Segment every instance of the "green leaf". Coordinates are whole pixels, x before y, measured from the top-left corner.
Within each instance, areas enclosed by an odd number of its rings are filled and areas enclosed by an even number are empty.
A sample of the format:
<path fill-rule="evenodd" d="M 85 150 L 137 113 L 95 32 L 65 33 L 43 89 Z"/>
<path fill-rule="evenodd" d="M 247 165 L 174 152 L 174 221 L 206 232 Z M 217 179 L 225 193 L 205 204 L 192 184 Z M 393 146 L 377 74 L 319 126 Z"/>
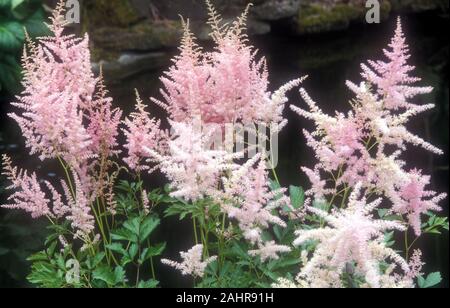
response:
<path fill-rule="evenodd" d="M 111 233 L 111 238 L 115 240 L 119 240 L 130 241 L 136 243 L 137 243 L 138 239 L 137 235 L 136 235 L 131 231 L 124 228 L 121 228 Z"/>
<path fill-rule="evenodd" d="M 125 222 L 124 221 L 123 227 L 132 232 L 134 235 L 139 236 L 140 230 L 140 219 L 139 217 L 135 217 L 135 218 L 130 219 Z"/>
<path fill-rule="evenodd" d="M 107 245 L 106 244 L 106 248 L 110 249 L 111 251 L 119 253 L 119 254 L 123 255 L 127 254 L 127 253 L 123 247 L 122 244 L 118 243 L 112 243 Z"/>
<path fill-rule="evenodd" d="M 138 244 L 134 243 L 132 243 L 128 251 L 129 255 L 133 261 L 136 256 L 138 252 L 139 248 Z"/>
<path fill-rule="evenodd" d="M 140 227 L 139 239 L 141 242 L 145 241 L 148 237 L 158 225 L 159 225 L 160 221 L 158 218 L 152 217 L 147 217 L 142 223 Z"/>
<path fill-rule="evenodd" d="M 0 24 L 0 50 L 11 52 L 19 51 L 23 46 L 25 36 L 22 25 L 20 23 L 13 21 L 8 21 Z"/>
<path fill-rule="evenodd" d="M 147 281 L 140 281 L 138 285 L 138 288 L 156 288 L 158 286 L 159 282 L 159 281 L 152 279 L 151 279 Z"/>
<path fill-rule="evenodd" d="M 26 1 L 24 0 L 11 0 L 11 8 L 14 9 L 15 9 L 23 3 Z"/>
<path fill-rule="evenodd" d="M 428 275 L 426 279 L 421 276 L 418 277 L 418 284 L 419 288 L 430 288 L 439 284 L 442 280 L 441 274 L 438 272 L 433 272 Z"/>
<path fill-rule="evenodd" d="M 166 243 L 160 243 L 148 248 L 144 257 L 144 261 L 150 258 L 151 257 L 161 255 L 164 250 L 166 247 Z"/>
<path fill-rule="evenodd" d="M 43 9 L 39 8 L 23 22 L 23 25 L 30 36 L 31 37 L 35 37 L 48 35 L 50 31 L 49 30 L 47 26 L 44 22 L 45 18 L 45 13 Z"/>
<path fill-rule="evenodd" d="M 122 266 L 117 266 L 114 271 L 114 280 L 115 284 L 118 284 L 125 281 L 125 275 L 126 275 L 125 271 Z"/>
<path fill-rule="evenodd" d="M 299 209 L 304 203 L 304 197 L 305 197 L 303 189 L 300 187 L 295 186 L 291 185 L 289 188 L 289 189 L 291 204 L 295 209 Z"/>
<path fill-rule="evenodd" d="M 105 265 L 103 266 L 102 266 L 93 271 L 93 279 L 97 279 L 105 282 L 106 284 L 111 285 L 115 285 L 115 273 L 111 271 L 110 267 Z"/>

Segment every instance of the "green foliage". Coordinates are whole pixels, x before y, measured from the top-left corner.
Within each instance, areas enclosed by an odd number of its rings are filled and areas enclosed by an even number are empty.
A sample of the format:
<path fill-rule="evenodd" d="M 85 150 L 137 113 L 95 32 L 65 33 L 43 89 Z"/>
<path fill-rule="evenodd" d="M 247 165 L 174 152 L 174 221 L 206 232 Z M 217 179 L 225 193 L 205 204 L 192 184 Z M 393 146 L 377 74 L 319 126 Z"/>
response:
<path fill-rule="evenodd" d="M 45 18 L 45 13 L 42 6 L 41 0 L 0 0 L 0 92 L 3 91 L 13 93 L 18 89 L 21 77 L 21 68 L 19 62 L 21 53 L 25 40 L 25 35 L 24 28 L 28 32 L 31 37 L 41 36 L 47 34 L 47 29 L 43 22 Z"/>
<path fill-rule="evenodd" d="M 29 282 L 41 287 L 62 288 L 73 288 L 86 287 L 103 288 L 107 287 L 124 288 L 128 287 L 151 288 L 157 287 L 159 283 L 156 279 L 153 258 L 160 256 L 166 247 L 165 243 L 151 244 L 151 237 L 160 223 L 160 219 L 151 211 L 158 203 L 154 201 L 152 208 L 146 210 L 140 198 L 142 191 L 142 182 L 134 183 L 123 181 L 118 185 L 117 206 L 115 215 L 104 213 L 100 215 L 106 219 L 101 224 L 107 224 L 112 227 L 108 234 L 101 230 L 98 231 L 102 235 L 99 240 L 86 243 L 81 247 L 75 247 L 60 238 L 69 239 L 71 235 L 69 222 L 54 223 L 48 227 L 50 233 L 45 242 L 46 249 L 39 252 L 29 257 L 28 261 L 32 262 L 31 272 L 28 277 Z M 155 200 L 161 200 L 158 189 L 149 194 Z"/>
<path fill-rule="evenodd" d="M 434 214 L 434 213 L 431 212 L 427 213 L 427 214 L 429 218 L 427 222 L 422 225 L 422 229 L 424 233 L 431 234 L 436 234 L 440 235 L 443 230 L 449 231 L 449 225 L 448 218 L 446 217 L 439 217 Z"/>
<path fill-rule="evenodd" d="M 435 286 L 439 284 L 442 280 L 441 274 L 438 272 L 432 272 L 434 273 L 430 273 L 426 278 L 422 277 L 423 276 L 418 277 L 418 284 L 419 288 L 430 288 Z"/>

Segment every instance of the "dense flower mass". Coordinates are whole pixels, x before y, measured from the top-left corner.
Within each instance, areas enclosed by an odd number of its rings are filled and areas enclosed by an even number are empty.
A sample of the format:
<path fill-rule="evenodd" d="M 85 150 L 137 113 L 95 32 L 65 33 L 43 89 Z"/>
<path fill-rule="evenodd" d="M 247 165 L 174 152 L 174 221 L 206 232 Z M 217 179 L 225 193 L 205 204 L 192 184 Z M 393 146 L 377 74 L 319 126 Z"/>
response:
<path fill-rule="evenodd" d="M 92 74 L 87 35 L 82 40 L 64 33 L 64 0 L 54 12 L 50 29 L 54 35 L 29 44 L 30 54 L 24 53 L 24 91 L 14 105 L 19 109 L 10 115 L 19 125 L 31 154 L 39 154 L 40 160 L 57 159 L 66 178 L 57 185 L 40 179 L 37 175 L 15 167 L 8 156 L 3 156 L 3 172 L 12 193 L 3 208 L 24 210 L 34 218 L 46 217 L 51 224 L 45 250 L 31 257 L 33 264 L 29 282 L 50 287 L 140 287 L 154 287 L 158 285 L 154 259 L 163 253 L 166 243 L 155 244 L 150 236 L 160 222 L 155 208 L 163 207 L 165 217 L 178 216 L 180 220 L 191 218 L 194 247 L 180 253 L 181 262 L 163 259 L 162 263 L 192 276 L 196 287 L 412 287 L 437 285 L 439 273 L 423 278 L 422 254 L 414 245 L 422 233 L 439 233 L 441 229 L 448 229 L 447 219 L 435 215 L 446 195 L 430 190 L 431 178 L 418 169 L 410 169 L 403 157 L 408 146 L 415 145 L 439 155 L 442 151 L 408 130 L 407 125 L 410 118 L 433 108 L 432 104 L 418 105 L 411 99 L 417 95 L 428 93 L 433 89 L 413 85 L 420 79 L 410 76 L 414 68 L 407 64 L 409 53 L 399 20 L 388 50 L 383 51 L 388 61 L 371 61 L 362 67 L 363 82 L 358 85 L 347 80 L 347 86 L 355 95 L 348 113 L 325 114 L 303 88 L 299 92 L 309 109 L 290 106 L 298 115 L 314 122 L 316 128 L 311 132 L 305 130 L 306 144 L 313 149 L 318 162 L 314 166 L 301 168 L 312 184 L 308 191 L 293 185 L 282 189 L 271 157 L 264 152 L 265 141 L 272 141 L 272 134 L 255 130 L 247 131 L 264 144 L 249 144 L 245 150 L 240 148 L 242 136 L 230 128 L 229 123 L 242 127 L 255 123 L 278 133 L 286 122 L 282 115 L 287 92 L 301 83 L 304 78 L 289 82 L 273 93 L 268 92 L 268 70 L 264 58 L 258 60 L 244 33 L 248 9 L 234 23 L 224 24 L 208 0 L 213 51 L 208 52 L 198 47 L 186 21 L 180 54 L 161 79 L 163 101 L 151 99 L 166 110 L 171 132 L 163 130 L 160 120 L 152 118 L 138 94 L 135 110 L 122 122 L 120 109 L 114 108 L 101 76 L 97 78 Z M 141 178 L 142 170 L 152 174 L 157 168 L 170 182 L 163 188 L 149 189 Z M 65 267 L 73 261 L 82 274 L 76 279 L 62 279 Z M 123 170 L 136 182 L 117 181 Z M 124 133 L 123 158 L 118 140 L 120 130 Z M 403 233 L 404 241 L 400 244 L 396 241 L 398 233 Z M 256 156 L 245 157 L 256 149 Z"/>
<path fill-rule="evenodd" d="M 400 20 L 398 20 L 396 31 L 390 45 L 391 50 L 384 50 L 389 62 L 370 62 L 376 73 L 364 65 L 362 75 L 366 80 L 358 86 L 347 80 L 348 87 L 357 95 L 352 105 L 353 110 L 347 114 L 339 113 L 334 117 L 324 114 L 303 88 L 300 92 L 302 97 L 309 106 L 309 111 L 294 106 L 290 108 L 301 116 L 314 121 L 317 129 L 312 133 L 304 131 L 308 145 L 314 149 L 318 162 L 314 169 L 302 168 L 313 183 L 309 193 L 317 199 L 329 197 L 335 201 L 342 191 L 346 193 L 358 182 L 366 189 L 384 196 L 390 201 L 392 211 L 406 215 L 416 234 L 420 236 L 420 216 L 430 210 L 439 210 L 437 203 L 445 198 L 445 194 L 438 195 L 431 191 L 426 191 L 425 186 L 429 184 L 429 177 L 422 176 L 419 170 L 408 171 L 405 167 L 406 163 L 399 158 L 406 149 L 406 143 L 420 146 L 438 155 L 443 152 L 407 130 L 406 125 L 411 117 L 433 108 L 433 104 L 417 105 L 409 101 L 414 95 L 431 92 L 431 87 L 416 87 L 411 84 L 421 79 L 409 77 L 408 73 L 414 69 L 405 62 L 409 57 L 408 50 L 402 30 Z M 334 185 L 328 185 L 322 177 L 326 174 L 332 174 Z"/>
<path fill-rule="evenodd" d="M 168 134 L 160 128 L 160 121 L 150 118 L 150 114 L 145 110 L 145 106 L 138 93 L 137 96 L 136 111 L 130 114 L 129 118 L 125 119 L 124 124 L 126 127 L 122 129 L 126 138 L 126 142 L 124 147 L 127 151 L 127 156 L 123 159 L 131 169 L 138 171 L 149 169 L 149 166 L 145 164 L 145 160 L 149 158 L 147 153 L 145 151 L 146 148 L 157 152 L 158 153 L 164 153 L 166 144 L 168 140 Z"/>
<path fill-rule="evenodd" d="M 282 115 L 287 99 L 285 95 L 287 91 L 302 81 L 298 80 L 272 94 L 268 90 L 268 73 L 265 59 L 256 60 L 256 52 L 253 47 L 248 45 L 244 30 L 248 9 L 236 21 L 229 25 L 223 25 L 222 20 L 208 0 L 210 18 L 209 24 L 212 28 L 211 36 L 216 46 L 212 52 L 206 52 L 195 43 L 195 39 L 189 28 L 189 23 L 185 23 L 185 30 L 180 53 L 174 60 L 174 64 L 161 80 L 165 87 L 161 91 L 164 101 L 152 99 L 158 104 L 167 110 L 171 119 L 178 122 L 187 122 L 199 116 L 204 123 L 216 123 L 220 124 L 240 122 L 249 123 L 261 121 L 278 125 L 285 124 Z"/>
<path fill-rule="evenodd" d="M 431 87 L 417 87 L 411 84 L 421 79 L 408 76 L 414 68 L 406 63 L 409 56 L 399 18 L 395 33 L 388 50 L 384 50 L 389 62 L 369 61 L 370 67 L 362 64 L 364 81 L 358 86 L 347 80 L 348 88 L 357 95 L 351 104 L 354 109 L 346 114 L 338 113 L 334 116 L 326 115 L 302 88 L 300 94 L 309 107 L 308 111 L 294 106 L 290 108 L 301 116 L 314 121 L 316 128 L 313 132 L 304 131 L 308 145 L 314 150 L 318 162 L 313 169 L 302 167 L 313 186 L 306 193 L 314 198 L 316 206 L 332 210 L 331 214 L 316 207 L 308 207 L 309 212 L 325 220 L 332 228 L 320 226 L 316 229 L 297 231 L 298 238 L 294 242 L 295 246 L 304 244 L 310 240 L 319 241 L 310 260 L 305 256 L 302 268 L 295 283 L 285 279 L 279 280 L 276 286 L 289 287 L 345 287 L 344 275 L 362 276 L 363 285 L 373 287 L 414 287 L 413 279 L 419 275 L 421 265 L 416 255 L 410 264 L 392 249 L 386 246 L 384 236 L 388 230 L 404 231 L 407 244 L 409 226 L 418 237 L 422 231 L 421 215 L 442 209 L 438 205 L 447 195 L 427 190 L 426 186 L 430 184 L 430 177 L 422 175 L 422 170 L 406 170 L 406 162 L 399 157 L 407 150 L 406 144 L 418 145 L 433 153 L 442 155 L 442 151 L 407 130 L 406 125 L 411 117 L 433 108 L 433 104 L 417 105 L 410 101 L 414 96 L 431 92 Z M 379 206 L 387 207 L 386 212 L 400 214 L 400 221 L 376 220 L 373 212 Z M 388 258 L 393 262 L 384 271 L 380 267 L 389 263 Z M 398 274 L 397 267 L 404 273 Z M 324 178 L 331 175 L 330 181 Z"/>
<path fill-rule="evenodd" d="M 216 260 L 218 258 L 215 256 L 209 257 L 203 261 L 203 245 L 200 244 L 193 247 L 186 252 L 180 252 L 180 256 L 184 260 L 180 263 L 166 259 L 161 260 L 162 263 L 170 266 L 180 270 L 183 275 L 191 275 L 195 277 L 203 277 L 205 269 L 208 264 Z"/>
<path fill-rule="evenodd" d="M 6 206 L 12 208 L 20 208 L 32 213 L 33 217 L 45 216 L 62 218 L 66 214 L 74 229 L 74 236 L 86 238 L 94 229 L 94 220 L 90 205 L 97 196 L 103 194 L 111 185 L 108 170 L 112 165 L 110 158 L 119 153 L 117 139 L 122 111 L 112 107 L 112 99 L 107 96 L 107 92 L 101 77 L 97 78 L 92 74 L 88 36 L 81 39 L 63 33 L 66 23 L 64 16 L 64 2 L 61 2 L 53 14 L 49 28 L 53 36 L 39 39 L 38 43 L 28 42 L 29 54 L 25 48 L 23 59 L 24 73 L 24 91 L 18 98 L 18 102 L 11 104 L 17 107 L 18 111 L 9 114 L 19 125 L 31 154 L 38 154 L 41 160 L 55 158 L 59 160 L 68 177 L 62 184 L 67 202 L 64 206 L 61 196 L 49 182 L 44 182 L 52 196 L 53 214 L 50 208 L 50 201 L 40 187 L 39 181 L 34 173 L 31 177 L 26 173 L 11 167 L 9 158 L 4 157 L 5 173 L 14 184 L 9 188 L 17 190 L 12 197 L 15 203 Z"/>
<path fill-rule="evenodd" d="M 313 256 L 303 267 L 298 277 L 312 287 L 343 287 L 341 278 L 346 270 L 346 266 L 355 262 L 355 275 L 362 275 L 370 287 L 381 287 L 381 276 L 378 269 L 380 261 L 390 258 L 400 266 L 402 270 L 408 273 L 409 269 L 407 262 L 392 249 L 387 247 L 384 242 L 384 232 L 391 230 L 405 231 L 407 229 L 398 221 L 375 220 L 372 213 L 380 204 L 383 199 L 378 199 L 369 204 L 364 196 L 360 201 L 361 189 L 361 184 L 357 184 L 349 198 L 349 204 L 345 210 L 335 211 L 331 214 L 311 206 L 308 210 L 312 213 L 324 219 L 332 227 L 297 231 L 298 238 L 294 241 L 295 246 L 302 244 L 309 240 L 315 240 L 319 241 Z"/>

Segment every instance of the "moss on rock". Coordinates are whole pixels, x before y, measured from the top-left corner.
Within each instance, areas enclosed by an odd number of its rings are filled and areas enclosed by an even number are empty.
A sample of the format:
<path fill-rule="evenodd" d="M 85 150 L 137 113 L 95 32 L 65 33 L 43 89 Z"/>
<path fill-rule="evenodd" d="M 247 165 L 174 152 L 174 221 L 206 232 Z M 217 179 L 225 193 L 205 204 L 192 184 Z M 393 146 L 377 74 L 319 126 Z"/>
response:
<path fill-rule="evenodd" d="M 112 26 L 125 27 L 137 22 L 140 18 L 133 7 L 129 0 L 86 0 L 82 2 L 83 24 L 87 29 L 84 30 L 90 30 L 100 26 Z"/>
<path fill-rule="evenodd" d="M 332 5 L 328 5 L 321 3 L 313 2 L 311 3 L 302 5 L 299 11 L 296 23 L 296 32 L 300 34 L 309 33 L 314 33 L 332 31 L 345 29 L 349 27 L 350 23 L 355 22 L 362 22 L 366 16 L 367 9 L 363 3 L 359 4 L 351 3 L 340 3 Z M 390 2 L 385 0 L 381 4 L 381 18 L 383 19 L 387 18 L 391 9 Z"/>

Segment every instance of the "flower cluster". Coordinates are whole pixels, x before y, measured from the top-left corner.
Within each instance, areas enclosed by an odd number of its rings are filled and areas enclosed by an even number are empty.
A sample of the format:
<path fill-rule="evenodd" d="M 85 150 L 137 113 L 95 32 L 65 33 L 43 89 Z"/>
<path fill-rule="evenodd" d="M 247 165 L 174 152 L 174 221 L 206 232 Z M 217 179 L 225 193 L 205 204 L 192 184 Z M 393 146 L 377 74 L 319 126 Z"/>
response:
<path fill-rule="evenodd" d="M 147 159 L 151 159 L 144 149 L 150 149 L 158 153 L 164 153 L 166 144 L 168 140 L 168 133 L 164 131 L 160 128 L 161 124 L 159 120 L 151 119 L 149 112 L 145 111 L 145 106 L 136 90 L 137 100 L 136 109 L 124 122 L 125 128 L 122 129 L 126 138 L 126 142 L 123 147 L 127 150 L 127 155 L 124 159 L 125 162 L 132 170 L 139 171 L 150 169 L 144 162 Z"/>
<path fill-rule="evenodd" d="M 315 240 L 319 242 L 311 259 L 307 261 L 302 268 L 299 277 L 305 284 L 314 287 L 343 287 L 341 278 L 350 263 L 355 262 L 355 268 L 353 274 L 363 276 L 370 287 L 381 287 L 381 279 L 378 267 L 380 262 L 389 257 L 407 273 L 409 272 L 409 267 L 406 261 L 392 249 L 387 247 L 384 242 L 384 232 L 391 230 L 406 231 L 405 226 L 396 221 L 377 220 L 370 214 L 380 205 L 382 198 L 368 204 L 366 198 L 359 199 L 361 194 L 361 184 L 357 184 L 349 198 L 348 208 L 340 211 L 335 211 L 331 214 L 313 207 L 309 207 L 308 211 L 324 219 L 331 227 L 308 230 L 301 230 L 296 232 L 298 238 L 294 241 L 294 245 L 300 245 L 310 240 Z"/>
<path fill-rule="evenodd" d="M 257 247 L 252 254 L 261 256 L 262 260 L 278 257 L 277 253 L 290 251 L 289 247 L 261 240 L 262 230 L 273 224 L 284 227 L 285 223 L 275 213 L 277 208 L 290 202 L 284 197 L 279 197 L 284 191 L 270 191 L 265 159 L 257 156 L 241 165 L 236 161 L 244 156 L 244 152 L 230 153 L 222 146 L 213 148 L 216 136 L 223 137 L 225 125 L 238 123 L 242 124 L 261 123 L 275 131 L 280 130 L 286 122 L 282 115 L 287 98 L 286 93 L 301 83 L 304 78 L 289 82 L 273 93 L 268 92 L 268 74 L 265 59 L 255 60 L 256 52 L 248 45 L 244 30 L 248 9 L 234 23 L 223 25 L 222 19 L 207 0 L 210 16 L 211 36 L 216 46 L 212 52 L 206 52 L 195 43 L 195 39 L 189 28 L 189 22 L 184 23 L 185 29 L 179 56 L 174 59 L 174 64 L 161 80 L 165 89 L 160 91 L 165 101 L 151 99 L 168 112 L 173 133 L 167 141 L 168 152 L 161 154 L 151 142 L 148 146 L 141 142 L 139 145 L 148 158 L 158 163 L 161 170 L 169 179 L 172 190 L 171 196 L 193 202 L 208 198 L 220 204 L 221 210 L 227 214 L 230 219 L 236 220 L 244 238 Z M 142 129 L 140 133 L 128 133 L 128 139 L 134 138 L 148 129 Z M 145 133 L 152 140 L 153 135 Z M 158 127 L 150 130 L 158 132 Z"/>
<path fill-rule="evenodd" d="M 389 62 L 369 62 L 375 71 L 364 65 L 362 75 L 366 80 L 358 86 L 347 80 L 348 87 L 356 94 L 356 98 L 352 103 L 353 110 L 347 114 L 339 113 L 334 117 L 324 114 L 303 88 L 300 92 L 309 107 L 309 111 L 291 105 L 291 109 L 300 115 L 315 122 L 316 130 L 312 133 L 305 131 L 307 144 L 314 149 L 318 162 L 314 169 L 302 168 L 311 180 L 312 186 L 308 193 L 318 199 L 333 196 L 338 196 L 360 181 L 364 188 L 376 193 L 384 195 L 391 204 L 392 211 L 406 215 L 416 234 L 420 236 L 420 215 L 428 211 L 440 209 L 437 203 L 445 198 L 445 194 L 438 195 L 434 192 L 426 190 L 425 186 L 429 184 L 429 177 L 423 176 L 420 170 L 406 170 L 405 163 L 399 157 L 406 149 L 406 143 L 420 146 L 438 155 L 443 152 L 407 130 L 406 125 L 411 117 L 433 108 L 433 104 L 417 105 L 409 101 L 414 95 L 431 92 L 431 87 L 416 87 L 411 84 L 419 79 L 407 75 L 414 67 L 407 65 L 406 61 L 409 57 L 408 50 L 402 30 L 400 20 L 398 20 L 397 28 L 390 45 L 392 50 L 384 50 Z M 334 186 L 322 179 L 325 174 L 332 174 Z"/>
<path fill-rule="evenodd" d="M 64 16 L 64 2 L 62 0 L 53 14 L 49 28 L 53 36 L 40 38 L 37 44 L 28 40 L 29 54 L 25 48 L 23 59 L 24 73 L 24 91 L 13 105 L 20 110 L 9 114 L 19 125 L 31 154 L 38 154 L 41 160 L 57 158 L 65 170 L 68 178 L 62 184 L 66 199 L 66 204 L 61 200 L 61 196 L 49 182 L 44 182 L 52 196 L 53 212 L 50 208 L 50 201 L 41 189 L 36 175 L 28 176 L 26 172 L 19 171 L 11 166 L 9 158 L 4 157 L 4 172 L 13 183 L 10 188 L 17 191 L 10 198 L 15 202 L 4 207 L 24 209 L 35 217 L 45 216 L 62 218 L 65 214 L 71 222 L 75 236 L 85 237 L 94 230 L 94 218 L 91 212 L 90 204 L 96 196 L 104 193 L 111 186 L 108 168 L 112 165 L 110 158 L 119 153 L 117 147 L 118 127 L 120 123 L 121 110 L 112 108 L 112 99 L 108 97 L 101 76 L 97 78 L 92 74 L 88 36 L 81 39 L 63 33 L 66 23 Z"/>
<path fill-rule="evenodd" d="M 162 259 L 161 262 L 174 268 L 180 270 L 183 275 L 191 275 L 195 277 L 203 277 L 206 268 L 208 264 L 216 260 L 218 258 L 215 256 L 210 257 L 203 261 L 203 245 L 199 244 L 193 247 L 186 252 L 180 252 L 180 255 L 183 261 L 180 263 L 166 259 Z"/>
<path fill-rule="evenodd" d="M 406 170 L 406 163 L 399 157 L 407 150 L 406 144 L 418 145 L 433 153 L 442 155 L 442 151 L 407 130 L 406 125 L 411 117 L 433 108 L 433 104 L 417 105 L 411 102 L 411 97 L 431 92 L 431 87 L 417 87 L 412 84 L 420 79 L 408 75 L 414 68 L 406 63 L 409 55 L 399 18 L 395 34 L 388 49 L 384 51 L 389 61 L 370 61 L 368 66 L 362 65 L 364 82 L 358 86 L 347 80 L 347 87 L 357 95 L 351 104 L 354 109 L 346 114 L 337 112 L 335 116 L 326 115 L 302 88 L 300 94 L 309 107 L 309 111 L 291 105 L 292 110 L 301 116 L 314 121 L 316 128 L 313 132 L 304 131 L 308 144 L 315 152 L 318 162 L 313 169 L 302 167 L 313 185 L 307 193 L 314 199 L 315 205 L 325 209 L 332 209 L 332 213 L 313 207 L 308 207 L 308 212 L 324 220 L 331 226 L 308 230 L 299 230 L 294 245 L 301 245 L 311 240 L 319 241 L 310 260 L 305 256 L 304 264 L 297 278 L 298 285 L 304 287 L 344 287 L 344 274 L 362 278 L 365 284 L 371 287 L 414 286 L 413 280 L 420 272 L 416 256 L 410 264 L 385 244 L 383 237 L 388 230 L 407 232 L 410 226 L 416 235 L 420 237 L 422 224 L 421 215 L 434 210 L 440 210 L 438 203 L 447 196 L 426 189 L 431 177 L 422 175 L 422 170 Z M 387 212 L 400 215 L 401 221 L 376 220 L 372 212 L 379 206 L 383 206 Z M 280 280 L 278 286 L 291 286 L 291 282 Z M 380 269 L 381 264 L 390 264 L 384 271 Z M 398 274 L 397 267 L 404 273 Z M 376 196 L 373 202 L 368 201 Z M 324 176 L 332 176 L 329 180 Z"/>
<path fill-rule="evenodd" d="M 287 99 L 285 95 L 288 90 L 302 81 L 298 80 L 272 94 L 268 90 L 268 73 L 265 59 L 255 60 L 256 54 L 254 48 L 246 44 L 246 37 L 244 29 L 248 12 L 248 7 L 244 14 L 230 25 L 223 25 L 222 20 L 208 0 L 210 18 L 209 23 L 212 29 L 211 36 L 216 46 L 212 52 L 206 52 L 195 43 L 195 39 L 189 28 L 189 22 L 185 23 L 185 28 L 180 55 L 174 59 L 174 64 L 161 80 L 165 87 L 160 91 L 165 101 L 152 100 L 168 111 L 171 119 L 178 122 L 187 122 L 199 116 L 204 123 L 215 123 L 220 124 L 240 122 L 249 123 L 261 121 L 278 125 L 284 124 L 282 113 Z"/>

